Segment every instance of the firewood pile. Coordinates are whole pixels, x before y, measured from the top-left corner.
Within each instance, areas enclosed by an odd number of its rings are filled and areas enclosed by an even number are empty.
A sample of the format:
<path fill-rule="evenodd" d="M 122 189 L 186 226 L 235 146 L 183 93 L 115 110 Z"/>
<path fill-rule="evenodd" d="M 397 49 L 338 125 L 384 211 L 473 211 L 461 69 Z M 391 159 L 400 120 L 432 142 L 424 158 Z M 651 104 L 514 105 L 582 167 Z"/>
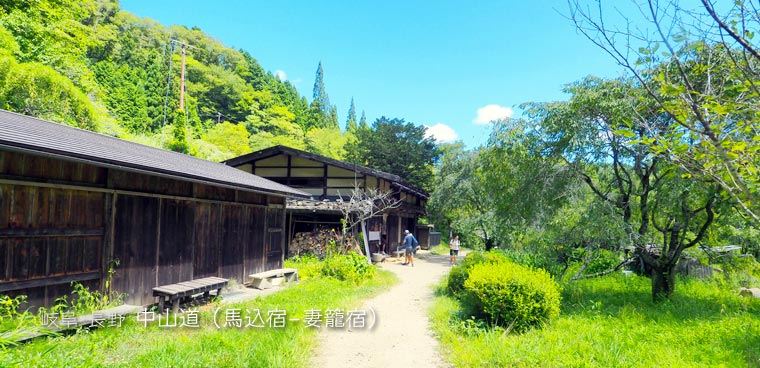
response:
<path fill-rule="evenodd" d="M 290 243 L 288 251 L 288 257 L 303 255 L 313 255 L 321 259 L 325 257 L 329 249 L 334 252 L 346 253 L 351 250 L 361 253 L 361 249 L 357 241 L 349 235 L 344 245 L 342 234 L 334 229 L 322 228 L 309 232 L 304 232 L 296 233 Z"/>

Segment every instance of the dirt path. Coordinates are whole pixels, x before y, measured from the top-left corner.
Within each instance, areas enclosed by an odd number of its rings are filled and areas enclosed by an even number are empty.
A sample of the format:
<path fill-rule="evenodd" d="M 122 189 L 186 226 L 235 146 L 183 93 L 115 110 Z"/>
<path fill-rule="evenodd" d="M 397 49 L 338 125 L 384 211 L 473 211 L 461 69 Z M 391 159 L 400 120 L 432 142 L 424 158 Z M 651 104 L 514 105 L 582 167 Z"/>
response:
<path fill-rule="evenodd" d="M 429 325 L 427 314 L 433 300 L 433 286 L 450 269 L 447 256 L 440 256 L 421 251 L 413 267 L 387 262 L 381 264 L 382 268 L 395 273 L 401 281 L 389 291 L 366 302 L 362 308 L 369 312 L 370 308 L 375 311 L 377 319 L 372 329 L 338 330 L 323 330 L 319 335 L 319 345 L 310 365 L 316 367 L 352 367 L 448 367 L 441 355 L 437 341 L 434 337 Z"/>

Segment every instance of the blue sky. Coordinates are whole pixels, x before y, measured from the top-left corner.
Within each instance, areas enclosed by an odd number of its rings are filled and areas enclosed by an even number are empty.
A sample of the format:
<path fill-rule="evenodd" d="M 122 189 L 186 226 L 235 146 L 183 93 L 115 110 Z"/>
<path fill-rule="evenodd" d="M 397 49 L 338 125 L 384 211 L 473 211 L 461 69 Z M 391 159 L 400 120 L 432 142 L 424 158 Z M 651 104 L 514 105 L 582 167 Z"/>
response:
<path fill-rule="evenodd" d="M 210 1 L 182 0 L 120 0 L 122 9 L 170 25 L 196 26 L 228 46 L 248 50 L 266 70 L 277 73 L 294 83 L 301 94 L 311 100 L 315 73 L 319 61 L 323 64 L 326 89 L 332 103 L 338 107 L 340 123 L 344 125 L 351 98 L 355 99 L 358 116 L 364 110 L 370 123 L 380 116 L 397 117 L 427 127 L 440 141 L 461 140 L 470 148 L 485 144 L 490 130 L 487 120 L 513 113 L 519 115 L 517 105 L 524 102 L 563 100 L 562 86 L 590 75 L 617 77 L 624 72 L 609 56 L 575 31 L 574 24 L 563 15 L 568 13 L 566 0 L 524 1 L 306 1 L 265 1 L 243 0 Z"/>

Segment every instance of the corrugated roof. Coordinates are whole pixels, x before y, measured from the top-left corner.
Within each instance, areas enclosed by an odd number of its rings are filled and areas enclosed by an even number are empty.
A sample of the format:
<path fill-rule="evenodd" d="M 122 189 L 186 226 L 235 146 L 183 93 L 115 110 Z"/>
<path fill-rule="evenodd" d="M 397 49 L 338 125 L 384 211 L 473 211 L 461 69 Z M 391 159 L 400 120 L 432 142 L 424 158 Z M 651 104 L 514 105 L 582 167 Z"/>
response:
<path fill-rule="evenodd" d="M 223 162 L 231 166 L 237 166 L 248 163 L 279 154 L 288 154 L 294 156 L 306 158 L 315 161 L 324 163 L 345 169 L 383 178 L 392 182 L 392 185 L 400 189 L 425 198 L 430 197 L 426 191 L 407 182 L 398 175 L 374 169 L 364 166 L 346 162 L 285 146 L 278 145 L 233 158 L 229 159 Z"/>
<path fill-rule="evenodd" d="M 127 171 L 140 172 L 162 176 L 220 186 L 226 186 L 244 190 L 302 197 L 309 197 L 308 193 L 250 174 L 226 165 L 200 159 L 192 156 L 143 145 L 96 133 L 50 122 L 0 109 L 0 146 L 69 160 L 89 162 L 117 168 Z"/>

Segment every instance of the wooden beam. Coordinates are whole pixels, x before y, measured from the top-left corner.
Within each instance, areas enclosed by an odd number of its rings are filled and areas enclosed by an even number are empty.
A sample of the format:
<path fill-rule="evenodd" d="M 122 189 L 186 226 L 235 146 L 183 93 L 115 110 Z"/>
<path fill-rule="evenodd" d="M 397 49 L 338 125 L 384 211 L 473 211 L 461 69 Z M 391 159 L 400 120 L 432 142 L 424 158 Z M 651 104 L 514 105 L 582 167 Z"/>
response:
<path fill-rule="evenodd" d="M 7 238 L 30 237 L 36 238 L 41 237 L 86 237 L 101 236 L 105 233 L 103 228 L 71 228 L 53 229 L 49 228 L 39 229 L 29 229 L 24 228 L 20 229 L 0 229 L 0 238 Z"/>
<path fill-rule="evenodd" d="M 326 164 L 324 164 L 323 168 L 324 172 L 323 176 L 324 184 L 323 189 L 323 193 L 322 198 L 328 197 L 327 196 L 327 187 L 328 169 L 328 165 Z"/>
<path fill-rule="evenodd" d="M 0 292 L 5 292 L 14 290 L 25 289 L 69 283 L 73 281 L 78 281 L 76 282 L 100 279 L 102 273 L 98 271 L 67 275 L 58 276 L 35 279 L 31 280 L 0 282 Z"/>
<path fill-rule="evenodd" d="M 159 271 L 160 261 L 159 257 L 160 251 L 161 231 L 162 225 L 161 223 L 162 215 L 163 199 L 159 199 L 157 222 L 157 232 L 155 242 L 156 253 L 155 256 L 155 268 L 154 266 L 155 274 L 155 281 L 154 285 L 159 286 Z"/>
<path fill-rule="evenodd" d="M 60 184 L 55 184 L 32 181 L 9 180 L 9 179 L 0 178 L 0 184 L 4 184 L 20 186 L 40 187 L 57 189 L 76 190 L 90 192 L 119 194 L 155 198 L 170 199 L 186 201 L 192 201 L 201 203 L 222 204 L 228 204 L 233 203 L 246 206 L 259 207 L 266 207 L 266 205 L 243 203 L 239 203 L 226 201 L 203 199 L 170 195 L 148 193 L 113 189 L 74 185 Z M 251 191 L 250 192 L 269 196 L 271 195 L 278 196 L 280 195 L 265 192 Z"/>
<path fill-rule="evenodd" d="M 117 206 L 116 207 L 118 194 L 116 193 L 110 195 L 110 204 L 106 213 L 105 225 L 106 227 L 106 234 L 103 239 L 103 266 L 102 271 L 107 273 L 112 265 L 111 263 L 114 258 L 115 244 L 115 230 Z M 105 293 L 106 292 L 105 288 L 105 282 L 101 282 L 101 287 Z"/>

